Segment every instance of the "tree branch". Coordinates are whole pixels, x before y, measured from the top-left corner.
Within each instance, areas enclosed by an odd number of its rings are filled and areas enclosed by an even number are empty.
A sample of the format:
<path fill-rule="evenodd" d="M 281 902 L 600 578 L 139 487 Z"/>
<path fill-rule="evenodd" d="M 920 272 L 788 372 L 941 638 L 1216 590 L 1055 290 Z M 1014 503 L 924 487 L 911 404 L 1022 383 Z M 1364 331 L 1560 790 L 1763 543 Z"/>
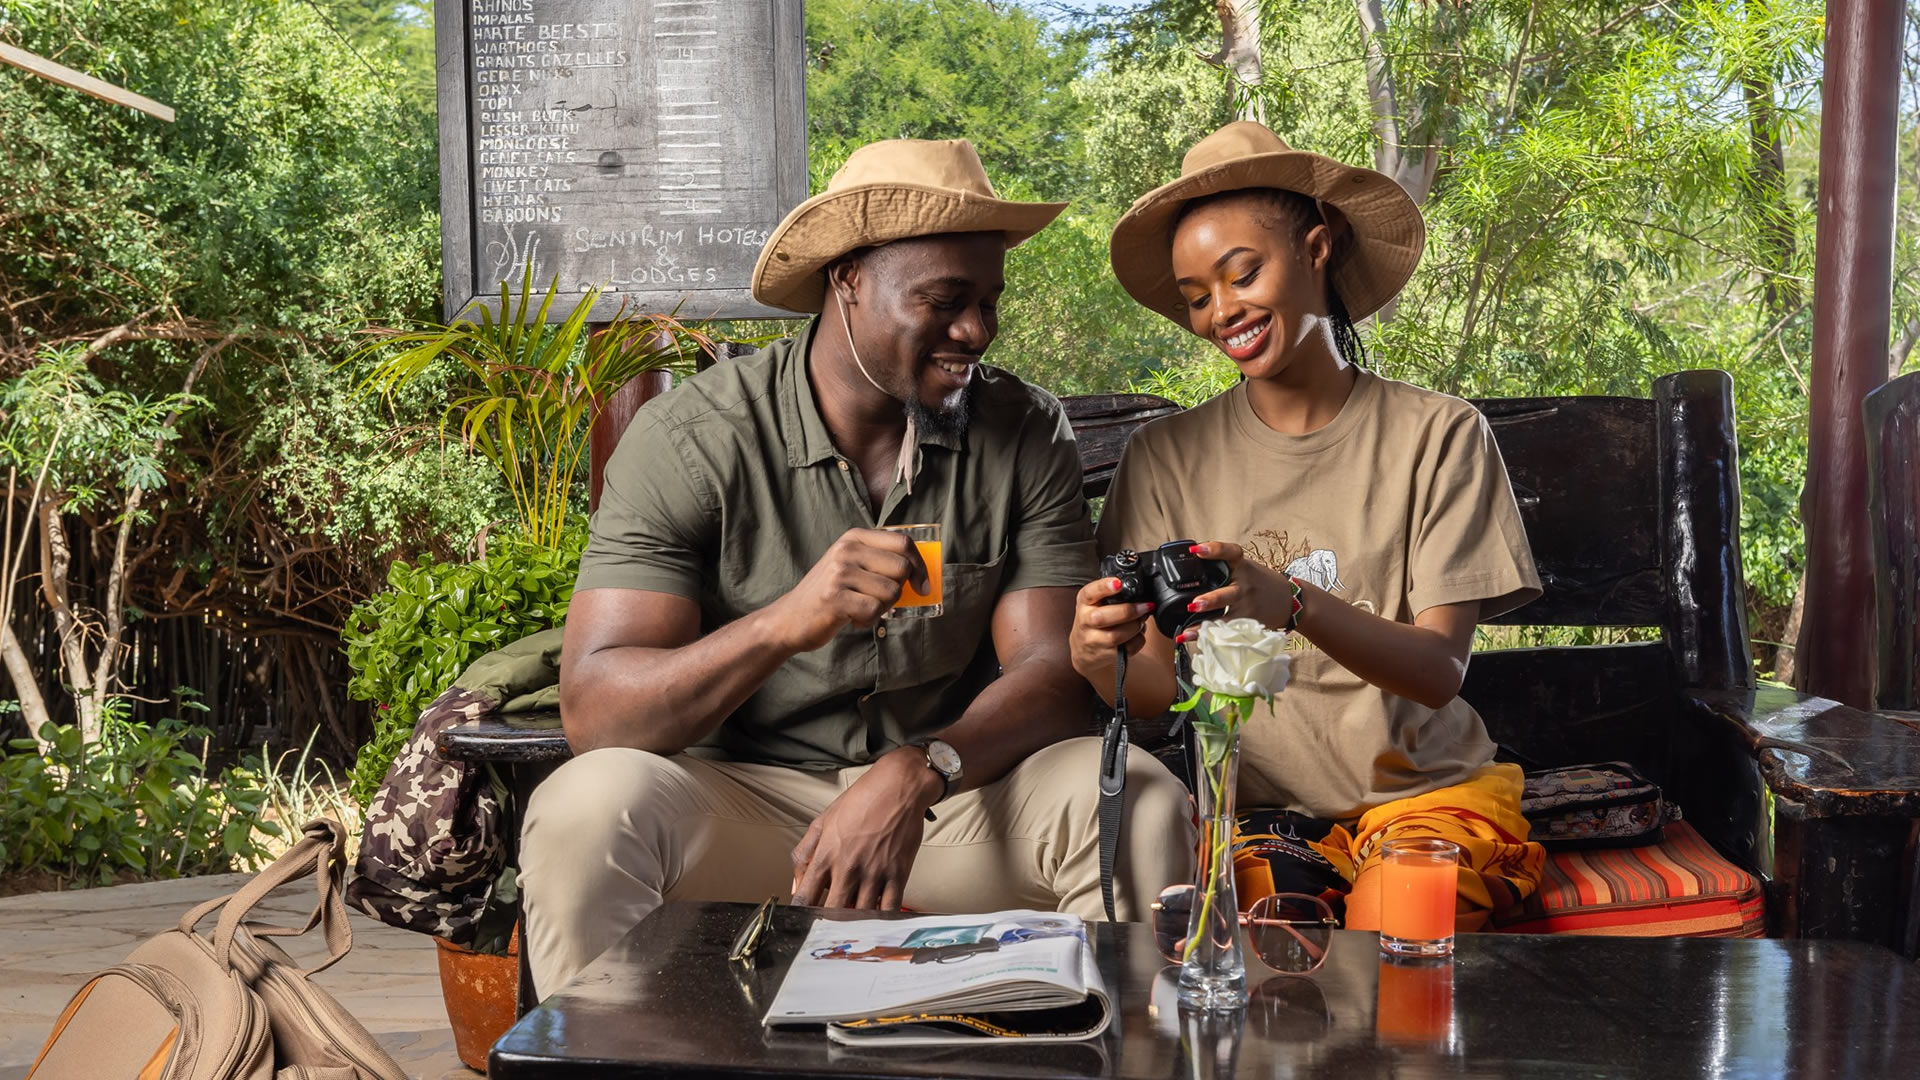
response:
<path fill-rule="evenodd" d="M 1265 123 L 1264 104 L 1259 92 L 1264 80 L 1261 53 L 1261 0 L 1215 0 L 1214 7 L 1222 28 L 1222 47 L 1213 54 L 1199 53 L 1207 63 L 1227 70 L 1235 80 L 1239 96 L 1244 95 L 1237 108 L 1239 119 Z"/>
<path fill-rule="evenodd" d="M 1905 323 L 1900 338 L 1889 352 L 1888 375 L 1890 379 L 1899 376 L 1916 344 L 1920 342 L 1920 317 L 1911 318 Z"/>
<path fill-rule="evenodd" d="M 1402 121 L 1393 83 L 1390 62 L 1380 41 L 1384 18 L 1380 0 L 1355 0 L 1361 27 L 1366 60 L 1366 81 L 1374 118 L 1374 131 L 1380 143 L 1375 155 L 1377 170 L 1397 178 L 1401 167 Z"/>
<path fill-rule="evenodd" d="M 156 305 L 125 322 L 102 333 L 90 343 L 82 353 L 82 361 L 89 361 L 106 349 L 127 340 L 138 340 L 139 336 L 147 332 L 135 329 L 140 323 L 161 309 L 161 305 Z"/>
<path fill-rule="evenodd" d="M 14 688 L 24 722 L 39 751 L 44 755 L 49 745 L 42 735 L 41 729 L 51 722 L 51 716 L 40 688 L 37 674 L 19 641 L 10 622 L 0 622 L 0 659 Z"/>
<path fill-rule="evenodd" d="M 128 565 L 127 551 L 131 532 L 145 493 L 137 484 L 130 490 L 119 522 L 103 605 L 106 621 L 103 644 L 95 662 L 91 689 L 95 707 L 102 708 L 114 682 L 112 677 L 120 661 L 121 641 L 125 626 L 124 592 Z M 208 363 L 239 336 L 236 330 L 201 352 L 190 367 L 180 392 L 182 399 L 188 396 Z M 166 418 L 152 445 L 157 456 L 181 416 L 182 410 L 176 407 Z"/>

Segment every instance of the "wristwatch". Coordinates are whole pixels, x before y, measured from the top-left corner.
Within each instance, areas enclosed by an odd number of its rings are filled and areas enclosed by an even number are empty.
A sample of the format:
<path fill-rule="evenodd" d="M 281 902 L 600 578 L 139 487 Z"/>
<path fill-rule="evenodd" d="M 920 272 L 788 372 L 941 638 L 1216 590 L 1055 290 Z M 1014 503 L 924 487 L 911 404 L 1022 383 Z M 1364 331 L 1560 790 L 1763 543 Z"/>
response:
<path fill-rule="evenodd" d="M 942 778 L 944 785 L 942 800 L 951 792 L 954 786 L 961 782 L 963 775 L 961 756 L 951 744 L 936 738 L 917 740 L 913 743 L 925 751 L 928 767 Z"/>

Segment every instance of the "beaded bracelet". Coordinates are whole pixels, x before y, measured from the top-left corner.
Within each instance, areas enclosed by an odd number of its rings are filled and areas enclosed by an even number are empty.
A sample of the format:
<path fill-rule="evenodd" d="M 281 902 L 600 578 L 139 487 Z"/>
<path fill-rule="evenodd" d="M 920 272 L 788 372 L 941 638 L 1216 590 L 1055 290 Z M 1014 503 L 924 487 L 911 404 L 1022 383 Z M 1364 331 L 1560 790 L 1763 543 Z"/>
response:
<path fill-rule="evenodd" d="M 1294 632 L 1298 626 L 1299 617 L 1303 608 L 1303 591 L 1301 581 L 1296 577 L 1289 575 L 1287 579 L 1289 584 L 1291 595 L 1291 610 L 1284 629 L 1288 632 Z"/>

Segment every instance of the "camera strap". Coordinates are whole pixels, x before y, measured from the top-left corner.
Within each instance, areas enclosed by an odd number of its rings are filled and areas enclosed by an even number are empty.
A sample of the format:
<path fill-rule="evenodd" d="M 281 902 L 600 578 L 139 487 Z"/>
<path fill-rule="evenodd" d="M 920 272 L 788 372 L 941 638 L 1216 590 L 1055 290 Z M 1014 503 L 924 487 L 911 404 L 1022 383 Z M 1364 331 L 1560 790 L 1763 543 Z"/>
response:
<path fill-rule="evenodd" d="M 1129 657 L 1124 647 L 1117 650 L 1114 706 L 1103 737 L 1098 808 L 1100 882 L 1102 898 L 1108 920 L 1117 922 L 1113 886 L 1114 869 L 1123 825 L 1125 772 L 1128 743 L 1127 725 L 1129 720 L 1125 689 Z M 1190 680 L 1190 660 L 1185 646 L 1176 644 L 1176 675 L 1180 681 Z M 1185 714 L 1177 714 L 1168 734 L 1176 737 L 1182 734 Z"/>
<path fill-rule="evenodd" d="M 1117 921 L 1113 887 L 1114 867 L 1123 824 L 1125 773 L 1128 744 L 1127 730 L 1128 712 L 1125 691 L 1128 662 L 1127 650 L 1122 646 L 1116 652 L 1116 678 L 1113 709 L 1104 734 L 1101 758 L 1098 812 L 1099 842 L 1098 849 L 1101 895 L 1109 922 Z"/>

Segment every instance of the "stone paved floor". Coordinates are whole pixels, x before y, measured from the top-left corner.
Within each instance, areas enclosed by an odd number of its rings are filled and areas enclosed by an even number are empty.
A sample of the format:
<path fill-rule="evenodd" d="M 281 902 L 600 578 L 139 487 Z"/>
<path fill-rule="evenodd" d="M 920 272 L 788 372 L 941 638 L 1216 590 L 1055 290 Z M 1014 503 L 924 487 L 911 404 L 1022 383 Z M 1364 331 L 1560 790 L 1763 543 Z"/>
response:
<path fill-rule="evenodd" d="M 182 913 L 203 900 L 235 890 L 247 875 L 222 876 L 0 898 L 0 1080 L 21 1080 L 67 1000 L 90 973 L 120 961 L 142 940 L 175 924 Z M 428 937 L 390 928 L 354 912 L 352 952 L 342 961 L 314 979 L 367 1027 L 416 1080 L 476 1080 L 480 1075 L 459 1065 L 441 999 L 434 947 Z M 260 921 L 298 925 L 311 907 L 311 884 L 303 882 L 285 887 L 254 911 Z M 305 959 L 324 951 L 318 930 L 301 939 L 277 939 L 297 958 Z"/>

